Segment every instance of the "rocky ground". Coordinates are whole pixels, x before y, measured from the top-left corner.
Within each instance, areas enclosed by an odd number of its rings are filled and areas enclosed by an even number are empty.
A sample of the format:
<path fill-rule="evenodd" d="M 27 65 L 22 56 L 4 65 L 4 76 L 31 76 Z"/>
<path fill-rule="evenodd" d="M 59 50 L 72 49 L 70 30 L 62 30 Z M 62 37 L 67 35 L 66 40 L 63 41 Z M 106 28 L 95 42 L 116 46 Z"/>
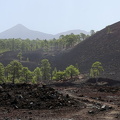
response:
<path fill-rule="evenodd" d="M 103 82 L 101 78 L 101 81 L 99 80 L 98 84 L 95 83 L 94 80 L 89 80 L 86 82 L 82 82 L 81 80 L 77 81 L 58 81 L 53 83 L 49 85 L 45 85 L 17 84 L 16 85 L 10 84 L 1 84 L 0 87 L 0 120 L 120 120 L 120 87 L 117 82 L 113 82 L 117 84 L 112 85 L 111 82 L 113 80 L 108 81 L 104 79 L 103 78 Z"/>

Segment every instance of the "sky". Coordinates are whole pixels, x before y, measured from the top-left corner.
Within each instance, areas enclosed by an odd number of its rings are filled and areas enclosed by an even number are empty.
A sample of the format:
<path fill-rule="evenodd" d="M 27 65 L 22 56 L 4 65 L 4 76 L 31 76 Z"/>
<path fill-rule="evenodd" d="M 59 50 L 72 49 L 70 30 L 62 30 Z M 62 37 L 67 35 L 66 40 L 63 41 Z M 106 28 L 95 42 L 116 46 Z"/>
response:
<path fill-rule="evenodd" d="M 120 21 L 120 0 L 0 0 L 0 32 L 2 32 L 18 24 L 21 24 L 32 30 L 34 30 L 42 32 L 51 34 L 55 34 L 66 31 L 70 30 L 79 29 L 87 31 L 93 30 L 98 31 L 113 23 Z"/>

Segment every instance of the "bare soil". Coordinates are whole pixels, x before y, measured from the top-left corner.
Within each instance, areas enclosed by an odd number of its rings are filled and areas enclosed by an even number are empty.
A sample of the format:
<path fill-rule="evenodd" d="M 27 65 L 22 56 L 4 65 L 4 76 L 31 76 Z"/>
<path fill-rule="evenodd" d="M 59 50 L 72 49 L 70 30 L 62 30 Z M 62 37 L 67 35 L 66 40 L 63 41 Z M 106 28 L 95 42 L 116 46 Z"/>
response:
<path fill-rule="evenodd" d="M 0 120 L 120 120 L 120 86 L 116 85 L 113 86 L 111 85 L 103 79 L 104 80 L 97 83 L 99 84 L 97 84 L 93 82 L 84 82 L 80 80 L 70 81 L 57 81 L 49 85 L 45 86 L 35 85 L 21 84 L 13 85 L 9 84 L 5 85 L 5 84 L 0 86 Z M 5 98 L 5 95 L 9 95 Z M 38 96 L 36 94 L 37 92 Z"/>

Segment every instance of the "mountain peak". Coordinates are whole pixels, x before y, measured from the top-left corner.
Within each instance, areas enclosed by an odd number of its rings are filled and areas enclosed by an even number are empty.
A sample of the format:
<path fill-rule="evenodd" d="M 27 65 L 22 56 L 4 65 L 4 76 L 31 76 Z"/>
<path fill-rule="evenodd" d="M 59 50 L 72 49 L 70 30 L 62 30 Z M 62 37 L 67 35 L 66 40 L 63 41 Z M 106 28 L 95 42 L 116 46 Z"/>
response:
<path fill-rule="evenodd" d="M 25 28 L 25 26 L 21 24 L 17 24 L 16 26 L 24 26 Z"/>
<path fill-rule="evenodd" d="M 0 39 L 5 39 L 14 38 L 18 39 L 16 38 L 27 39 L 28 38 L 32 40 L 33 39 L 34 39 L 38 38 L 42 40 L 45 39 L 52 39 L 53 37 L 53 35 L 48 34 L 37 31 L 31 30 L 26 27 L 25 26 L 21 24 L 18 24 L 16 25 L 11 28 L 7 30 L 2 32 L 1 34 L 0 32 Z"/>
<path fill-rule="evenodd" d="M 28 29 L 28 28 L 21 24 L 18 24 L 13 27 L 11 28 L 14 28 L 17 29 L 15 28 L 20 29 Z"/>

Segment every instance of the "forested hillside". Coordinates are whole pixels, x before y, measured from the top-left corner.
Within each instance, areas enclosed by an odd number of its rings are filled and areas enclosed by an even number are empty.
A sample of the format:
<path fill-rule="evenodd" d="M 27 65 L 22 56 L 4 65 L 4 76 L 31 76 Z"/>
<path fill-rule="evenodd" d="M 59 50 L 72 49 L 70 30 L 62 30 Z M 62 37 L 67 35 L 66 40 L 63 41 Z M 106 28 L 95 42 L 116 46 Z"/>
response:
<path fill-rule="evenodd" d="M 34 51 L 40 49 L 41 49 L 46 52 L 54 51 L 59 50 L 59 51 L 70 48 L 74 47 L 76 45 L 81 42 L 81 41 L 86 39 L 89 35 L 86 35 L 82 33 L 78 35 L 76 35 L 72 34 L 64 36 L 65 35 L 61 35 L 59 39 L 46 40 L 42 40 L 36 39 L 38 40 L 33 40 L 25 39 L 27 40 L 17 39 L 0 39 L 0 53 L 8 51 L 19 51 L 23 52 Z"/>
<path fill-rule="evenodd" d="M 58 54 L 63 53 L 67 51 L 68 51 L 74 47 L 82 41 L 86 39 L 90 35 L 86 35 L 82 33 L 80 34 L 76 35 L 72 34 L 63 36 L 65 35 L 61 35 L 59 38 L 59 39 L 46 40 L 42 40 L 36 39 L 38 40 L 33 40 L 25 39 L 27 40 L 17 39 L 0 39 L 0 62 L 4 64 L 5 66 L 11 62 L 11 61 L 16 60 L 20 60 L 21 58 L 21 63 L 25 66 L 29 67 L 30 70 L 34 70 L 38 65 L 40 61 L 48 56 L 54 57 L 55 56 Z"/>

